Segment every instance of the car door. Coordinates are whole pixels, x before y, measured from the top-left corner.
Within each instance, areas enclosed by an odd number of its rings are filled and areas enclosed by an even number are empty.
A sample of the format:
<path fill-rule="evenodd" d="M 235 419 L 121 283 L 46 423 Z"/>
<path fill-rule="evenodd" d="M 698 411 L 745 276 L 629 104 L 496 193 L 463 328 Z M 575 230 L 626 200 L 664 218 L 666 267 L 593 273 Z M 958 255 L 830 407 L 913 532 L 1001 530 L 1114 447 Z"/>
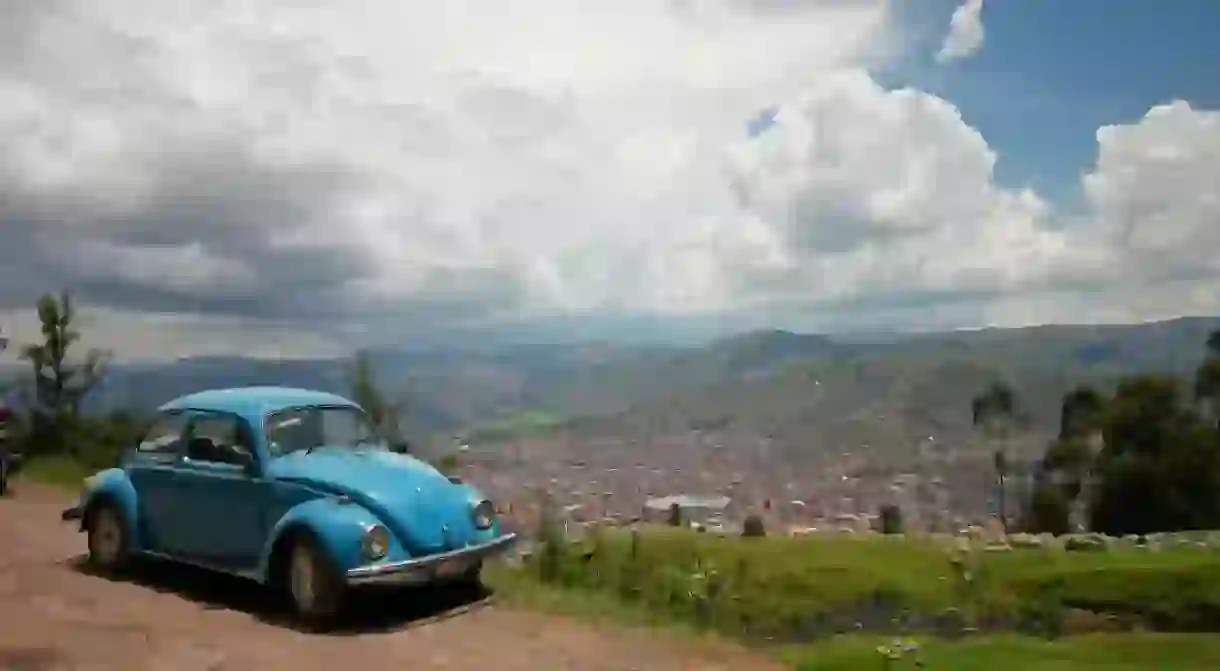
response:
<path fill-rule="evenodd" d="M 183 527 L 173 535 L 180 539 L 186 554 L 197 561 L 237 571 L 250 569 L 257 566 L 265 533 L 262 528 L 261 503 L 266 497 L 268 484 L 256 475 L 256 453 L 248 423 L 239 416 L 222 412 L 192 411 L 185 432 L 185 453 L 176 470 L 180 518 L 175 522 Z"/>
<path fill-rule="evenodd" d="M 158 414 L 148 430 L 126 461 L 127 472 L 136 492 L 140 536 L 144 549 L 171 554 L 177 551 L 173 535 L 177 526 L 173 522 L 177 515 L 176 489 L 174 483 L 179 462 L 183 455 L 183 436 L 187 420 L 186 414 L 179 411 L 166 411 Z"/>

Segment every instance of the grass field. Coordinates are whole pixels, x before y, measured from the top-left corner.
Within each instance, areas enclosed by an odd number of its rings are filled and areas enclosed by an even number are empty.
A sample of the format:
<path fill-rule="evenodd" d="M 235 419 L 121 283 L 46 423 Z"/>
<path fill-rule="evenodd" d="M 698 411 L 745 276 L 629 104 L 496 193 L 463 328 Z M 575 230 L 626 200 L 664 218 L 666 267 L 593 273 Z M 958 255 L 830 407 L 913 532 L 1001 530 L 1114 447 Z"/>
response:
<path fill-rule="evenodd" d="M 944 544 L 891 537 L 738 539 L 667 529 L 652 529 L 633 538 L 627 531 L 605 532 L 552 553 L 540 548 L 524 568 L 491 570 L 487 579 L 510 602 L 586 618 L 607 619 L 695 634 L 727 637 L 770 648 L 801 669 L 914 668 L 910 655 L 888 667 L 877 647 L 898 638 L 918 640 L 925 669 L 1220 669 L 1220 633 L 1220 605 L 1220 552 L 1191 548 L 1081 552 L 1030 549 L 1003 553 L 974 552 L 955 562 Z M 1196 633 L 1149 633 L 1146 629 Z"/>
<path fill-rule="evenodd" d="M 864 636 L 846 636 L 824 643 L 785 650 L 779 654 L 800 671 L 851 671 L 916 669 L 915 659 L 922 660 L 923 668 L 932 671 L 1202 671 L 1220 668 L 1220 635 L 1187 634 L 1122 633 L 1086 635 L 1052 641 L 1020 636 L 982 636 L 954 642 L 932 640 L 921 644 L 919 650 L 889 664 L 876 648 L 886 644 L 887 640 Z"/>
<path fill-rule="evenodd" d="M 40 482 L 73 491 L 80 487 L 84 479 L 96 471 L 68 458 L 53 458 L 43 458 L 32 460 L 23 465 L 19 478 Z"/>

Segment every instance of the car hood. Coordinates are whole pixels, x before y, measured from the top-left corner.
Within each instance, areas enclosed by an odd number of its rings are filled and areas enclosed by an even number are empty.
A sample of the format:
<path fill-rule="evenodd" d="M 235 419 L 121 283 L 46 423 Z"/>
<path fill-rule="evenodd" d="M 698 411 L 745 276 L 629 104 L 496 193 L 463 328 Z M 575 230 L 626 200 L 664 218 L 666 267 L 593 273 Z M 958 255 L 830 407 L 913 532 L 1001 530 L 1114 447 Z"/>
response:
<path fill-rule="evenodd" d="M 480 494 L 466 485 L 455 484 L 431 466 L 413 457 L 382 450 L 356 450 L 349 448 L 318 448 L 308 453 L 298 452 L 277 458 L 269 464 L 268 475 L 272 478 L 297 482 L 330 492 L 345 495 L 375 513 L 412 555 L 416 556 L 458 548 L 477 541 L 479 532 L 474 526 L 471 511 Z"/>

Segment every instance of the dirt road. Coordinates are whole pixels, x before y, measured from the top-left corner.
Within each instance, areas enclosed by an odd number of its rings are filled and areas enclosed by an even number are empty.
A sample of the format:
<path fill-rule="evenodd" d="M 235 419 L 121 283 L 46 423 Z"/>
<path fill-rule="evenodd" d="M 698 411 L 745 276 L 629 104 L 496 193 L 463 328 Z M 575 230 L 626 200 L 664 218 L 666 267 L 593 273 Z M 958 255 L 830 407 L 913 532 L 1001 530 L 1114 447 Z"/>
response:
<path fill-rule="evenodd" d="M 424 590 L 358 602 L 336 632 L 322 635 L 294 629 L 281 602 L 254 584 L 196 570 L 162 565 L 142 568 L 127 580 L 112 580 L 90 574 L 83 565 L 84 537 L 58 519 L 67 499 L 60 492 L 26 484 L 0 502 L 0 670 L 44 671 L 70 669 L 198 671 L 348 669 L 451 669 L 463 671 L 641 670 L 744 669 L 767 671 L 777 668 L 736 647 L 697 645 L 641 630 L 598 627 L 497 605 L 493 596 Z"/>

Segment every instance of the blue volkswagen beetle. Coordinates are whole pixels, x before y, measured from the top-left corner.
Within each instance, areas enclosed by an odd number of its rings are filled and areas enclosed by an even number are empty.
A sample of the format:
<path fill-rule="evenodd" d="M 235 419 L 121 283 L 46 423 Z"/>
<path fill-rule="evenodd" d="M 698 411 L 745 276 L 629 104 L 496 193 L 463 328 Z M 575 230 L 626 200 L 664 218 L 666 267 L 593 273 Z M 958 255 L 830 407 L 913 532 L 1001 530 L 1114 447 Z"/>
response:
<path fill-rule="evenodd" d="M 349 588 L 377 585 L 405 585 L 437 581 L 478 583 L 484 560 L 508 548 L 516 534 L 501 532 L 493 504 L 474 488 L 446 476 L 379 437 L 358 405 L 337 395 L 293 388 L 252 387 L 205 391 L 179 398 L 159 408 L 154 424 L 136 448 L 124 454 L 119 465 L 86 478 L 78 504 L 63 512 L 63 520 L 77 520 L 88 538 L 88 560 L 99 569 L 114 571 L 139 554 L 196 565 L 285 588 L 302 618 L 321 622 L 335 613 Z"/>

